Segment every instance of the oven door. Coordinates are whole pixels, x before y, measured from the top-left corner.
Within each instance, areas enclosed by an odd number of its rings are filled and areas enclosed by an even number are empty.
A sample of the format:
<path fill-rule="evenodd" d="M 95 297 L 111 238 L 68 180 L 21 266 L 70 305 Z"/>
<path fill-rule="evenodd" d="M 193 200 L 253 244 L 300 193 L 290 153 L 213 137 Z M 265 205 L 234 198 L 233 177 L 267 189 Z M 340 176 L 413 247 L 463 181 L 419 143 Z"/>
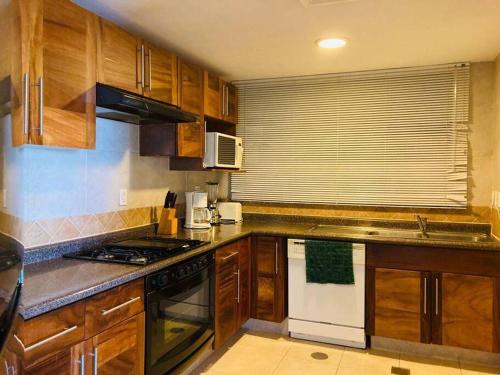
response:
<path fill-rule="evenodd" d="M 169 285 L 162 289 L 150 292 L 147 296 L 147 345 L 146 349 L 147 355 L 147 361 L 146 366 L 148 375 L 164 374 L 172 370 L 193 354 L 200 347 L 214 336 L 214 310 L 213 306 L 214 294 L 213 265 L 179 282 Z"/>

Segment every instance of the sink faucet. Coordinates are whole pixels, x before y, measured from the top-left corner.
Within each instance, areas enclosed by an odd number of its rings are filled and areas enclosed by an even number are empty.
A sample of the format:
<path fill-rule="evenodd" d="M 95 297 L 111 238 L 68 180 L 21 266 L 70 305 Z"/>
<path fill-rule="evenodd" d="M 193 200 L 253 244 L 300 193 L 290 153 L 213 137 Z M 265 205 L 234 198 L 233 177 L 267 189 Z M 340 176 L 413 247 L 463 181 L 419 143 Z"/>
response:
<path fill-rule="evenodd" d="M 427 218 L 423 217 L 422 217 L 419 215 L 417 215 L 417 222 L 420 229 L 422 233 L 425 237 L 428 237 L 427 228 Z"/>

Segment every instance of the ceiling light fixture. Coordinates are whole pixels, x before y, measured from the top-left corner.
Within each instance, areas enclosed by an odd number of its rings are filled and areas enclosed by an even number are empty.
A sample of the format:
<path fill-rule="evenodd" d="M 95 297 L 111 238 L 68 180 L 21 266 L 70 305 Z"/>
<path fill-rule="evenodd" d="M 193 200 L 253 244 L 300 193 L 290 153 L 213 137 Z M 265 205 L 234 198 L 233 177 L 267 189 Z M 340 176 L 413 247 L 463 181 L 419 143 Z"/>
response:
<path fill-rule="evenodd" d="M 325 39 L 321 39 L 316 42 L 317 45 L 322 48 L 327 48 L 327 49 L 344 47 L 347 43 L 345 39 L 337 38 L 327 38 Z"/>

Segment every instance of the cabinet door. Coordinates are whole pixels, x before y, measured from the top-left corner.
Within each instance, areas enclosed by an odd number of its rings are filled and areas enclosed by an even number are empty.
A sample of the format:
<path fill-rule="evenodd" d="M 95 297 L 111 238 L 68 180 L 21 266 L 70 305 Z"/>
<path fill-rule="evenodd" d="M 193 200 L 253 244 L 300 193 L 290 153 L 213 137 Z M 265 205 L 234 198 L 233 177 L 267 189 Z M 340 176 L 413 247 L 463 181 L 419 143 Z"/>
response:
<path fill-rule="evenodd" d="M 238 312 L 238 318 L 239 320 L 238 325 L 239 327 L 245 323 L 250 317 L 250 296 L 251 298 L 250 289 L 251 282 L 250 257 L 250 243 L 248 238 L 238 241 L 239 261 L 239 281 Z"/>
<path fill-rule="evenodd" d="M 204 154 L 205 128 L 204 123 L 197 122 L 195 123 L 186 123 L 178 124 L 177 131 L 177 156 L 184 157 L 199 158 L 203 158 Z"/>
<path fill-rule="evenodd" d="M 83 342 L 77 344 L 70 348 L 61 351 L 40 363 L 18 372 L 27 375 L 51 375 L 55 374 L 62 375 L 74 375 L 87 374 L 89 373 L 88 368 L 84 367 L 89 365 L 86 361 L 85 357 L 86 355 L 85 343 Z M 12 370 L 8 375 L 19 373 Z"/>
<path fill-rule="evenodd" d="M 225 93 L 224 95 L 225 99 L 225 103 L 224 120 L 233 123 L 237 123 L 237 90 L 235 86 L 229 83 L 225 83 Z"/>
<path fill-rule="evenodd" d="M 30 97 L 29 93 L 31 88 L 30 71 L 31 49 L 30 47 L 33 43 L 34 33 L 31 29 L 28 19 L 40 12 L 40 4 L 34 1 L 24 2 L 18 0 L 9 2 L 8 14 L 3 5 L 1 17 L 8 22 L 2 22 L 2 27 L 8 27 L 8 34 L 5 38 L 9 43 L 10 48 L 2 48 L 1 54 L 5 54 L 2 61 L 7 65 L 4 69 L 9 70 L 10 76 L 10 94 L 12 125 L 12 146 L 18 146 L 29 143 L 30 101 Z"/>
<path fill-rule="evenodd" d="M 144 356 L 145 352 L 144 339 L 144 313 L 141 313 L 99 334 L 91 339 L 93 349 L 90 355 L 93 363 L 87 367 L 93 369 L 94 373 L 103 374 L 131 374 L 138 375 L 144 373 Z"/>
<path fill-rule="evenodd" d="M 222 119 L 221 106 L 222 108 L 222 86 L 219 77 L 207 71 L 204 71 L 204 114 L 211 117 L 218 119 Z"/>
<path fill-rule="evenodd" d="M 238 270 L 238 261 L 239 257 L 238 246 L 230 245 L 217 250 L 215 259 L 216 265 L 215 288 L 215 347 L 217 348 L 238 330 L 238 280 L 237 276 Z"/>
<path fill-rule="evenodd" d="M 433 295 L 433 343 L 485 351 L 498 351 L 498 344 L 495 339 L 495 331 L 496 327 L 494 315 L 494 304 L 495 292 L 499 293 L 495 286 L 495 278 L 447 273 L 435 274 L 432 287 Z"/>
<path fill-rule="evenodd" d="M 252 292 L 253 296 L 252 311 L 252 317 L 259 319 L 277 322 L 281 322 L 285 317 L 285 275 L 284 271 L 285 263 L 285 259 L 282 239 L 278 237 L 269 237 L 259 236 L 253 238 L 253 283 Z"/>
<path fill-rule="evenodd" d="M 144 94 L 156 100 L 172 104 L 177 105 L 177 96 L 178 92 L 177 81 L 177 57 L 175 54 L 171 53 L 145 42 L 146 54 L 147 72 L 146 77 Z"/>
<path fill-rule="evenodd" d="M 193 113 L 201 116 L 203 112 L 203 72 L 201 68 L 195 65 L 180 59 L 179 62 L 179 106 L 185 111 Z"/>
<path fill-rule="evenodd" d="M 417 342 L 429 342 L 430 331 L 429 320 L 430 305 L 429 300 L 430 275 L 416 271 L 376 268 L 374 278 L 374 335 Z"/>
<path fill-rule="evenodd" d="M 96 31 L 97 17 L 93 14 L 69 1 L 53 0 L 39 0 L 42 4 L 39 18 L 30 19 L 35 37 L 33 45 L 32 58 L 33 74 L 30 75 L 32 96 L 30 134 L 30 143 L 73 148 L 95 148 L 95 93 L 96 71 Z"/>
<path fill-rule="evenodd" d="M 141 44 L 139 39 L 113 23 L 100 17 L 99 21 L 98 44 L 97 62 L 98 68 L 97 81 L 101 83 L 139 94 L 142 94 L 142 77 L 143 73 Z"/>

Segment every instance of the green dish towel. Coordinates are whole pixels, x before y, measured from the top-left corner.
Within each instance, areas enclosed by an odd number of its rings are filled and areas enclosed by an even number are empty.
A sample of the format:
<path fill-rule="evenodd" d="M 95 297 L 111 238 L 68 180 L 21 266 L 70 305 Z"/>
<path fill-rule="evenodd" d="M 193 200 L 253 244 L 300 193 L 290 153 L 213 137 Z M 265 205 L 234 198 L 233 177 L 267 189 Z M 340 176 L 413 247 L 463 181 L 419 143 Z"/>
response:
<path fill-rule="evenodd" d="M 338 284 L 354 284 L 353 258 L 352 247 L 352 243 L 345 242 L 331 241 L 305 240 L 305 247 L 306 273 L 306 279 L 307 283 L 316 283 L 325 284 L 329 283 Z"/>

